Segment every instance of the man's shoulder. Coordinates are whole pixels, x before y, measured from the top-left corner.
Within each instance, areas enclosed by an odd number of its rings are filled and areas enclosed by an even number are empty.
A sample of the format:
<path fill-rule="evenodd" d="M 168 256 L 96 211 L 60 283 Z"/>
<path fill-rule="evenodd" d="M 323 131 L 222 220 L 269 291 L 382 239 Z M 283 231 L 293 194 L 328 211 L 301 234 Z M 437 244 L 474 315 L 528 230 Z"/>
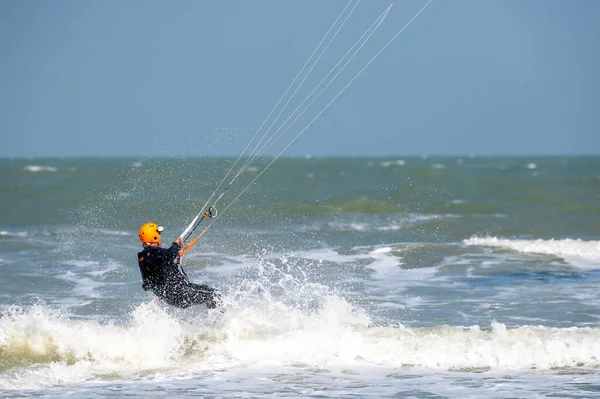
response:
<path fill-rule="evenodd" d="M 138 254 L 149 254 L 147 255 L 167 253 L 170 251 L 170 248 L 158 247 L 146 247 Z"/>
<path fill-rule="evenodd" d="M 156 253 L 157 252 L 161 252 L 159 251 L 163 249 L 159 247 L 144 247 L 142 251 L 138 252 L 138 256 L 142 256 L 148 254 Z"/>

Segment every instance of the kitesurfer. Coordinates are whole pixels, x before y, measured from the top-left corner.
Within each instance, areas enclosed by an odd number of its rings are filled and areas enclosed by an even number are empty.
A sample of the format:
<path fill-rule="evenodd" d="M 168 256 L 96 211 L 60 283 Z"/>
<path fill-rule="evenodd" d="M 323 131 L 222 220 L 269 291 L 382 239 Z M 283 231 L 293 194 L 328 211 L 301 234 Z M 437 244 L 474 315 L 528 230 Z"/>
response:
<path fill-rule="evenodd" d="M 220 296 L 214 288 L 204 285 L 190 283 L 178 260 L 183 242 L 181 237 L 176 238 L 170 248 L 161 248 L 161 233 L 164 229 L 155 223 L 150 222 L 141 226 L 138 233 L 144 249 L 138 253 L 139 266 L 143 281 L 142 286 L 144 290 L 151 291 L 159 298 L 169 304 L 182 308 L 186 308 L 192 305 L 204 304 L 211 309 L 216 308 L 221 302 Z"/>

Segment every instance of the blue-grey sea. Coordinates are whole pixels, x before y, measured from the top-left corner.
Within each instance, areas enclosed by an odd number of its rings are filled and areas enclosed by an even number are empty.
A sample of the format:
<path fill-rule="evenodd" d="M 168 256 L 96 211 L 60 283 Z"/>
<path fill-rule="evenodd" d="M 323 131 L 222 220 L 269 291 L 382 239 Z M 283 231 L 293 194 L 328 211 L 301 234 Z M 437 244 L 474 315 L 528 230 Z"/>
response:
<path fill-rule="evenodd" d="M 216 190 L 236 158 L 61 158 L 0 159 L 0 397 L 143 398 L 392 398 L 600 398 L 600 157 L 422 157 L 350 158 L 289 157 L 279 159 L 260 175 L 272 158 L 259 158 L 230 185 L 228 180 Z M 214 192 L 223 195 L 215 205 L 219 216 L 182 260 L 190 280 L 214 286 L 223 294 L 224 307 L 212 311 L 200 306 L 182 310 L 163 305 L 142 289 L 137 260 L 139 226 L 149 220 L 163 225 L 166 244 L 181 233 Z"/>

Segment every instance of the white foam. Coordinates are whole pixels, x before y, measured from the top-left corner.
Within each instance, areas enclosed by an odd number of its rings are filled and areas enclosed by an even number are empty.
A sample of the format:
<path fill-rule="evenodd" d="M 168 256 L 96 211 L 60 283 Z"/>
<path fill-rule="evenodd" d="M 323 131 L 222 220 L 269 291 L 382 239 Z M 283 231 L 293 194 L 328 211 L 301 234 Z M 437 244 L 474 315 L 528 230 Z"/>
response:
<path fill-rule="evenodd" d="M 17 237 L 27 237 L 28 235 L 29 234 L 25 231 L 14 232 L 4 231 L 0 231 L 0 236 Z"/>
<path fill-rule="evenodd" d="M 68 270 L 64 273 L 56 276 L 58 278 L 71 283 L 74 285 L 73 292 L 78 295 L 90 298 L 97 298 L 102 296 L 101 291 L 97 289 L 107 283 L 100 281 L 105 275 L 118 269 L 121 265 L 113 261 L 105 262 L 78 260 L 66 260 L 63 264 L 74 266 L 79 269 L 72 270 Z"/>
<path fill-rule="evenodd" d="M 378 247 L 367 253 L 360 253 L 345 255 L 339 253 L 332 249 L 323 249 L 319 250 L 295 252 L 294 256 L 300 257 L 304 259 L 313 260 L 318 262 L 351 263 L 365 259 L 371 261 L 366 267 L 373 270 L 382 276 L 398 271 L 402 263 L 399 257 L 394 255 L 391 247 Z M 361 251 L 366 248 L 355 248 L 355 250 Z"/>
<path fill-rule="evenodd" d="M 415 281 L 422 281 L 431 277 L 437 273 L 438 267 L 405 269 L 401 267 L 406 264 L 403 262 L 398 249 L 388 246 L 382 246 L 380 247 L 356 247 L 352 249 L 357 253 L 347 255 L 339 253 L 332 249 L 325 249 L 309 251 L 303 251 L 295 252 L 293 256 L 315 261 L 320 263 L 324 262 L 343 263 L 353 263 L 366 260 L 371 261 L 363 267 L 373 270 L 375 273 L 373 277 L 380 280 L 392 279 L 398 290 L 398 284 L 408 284 Z"/>
<path fill-rule="evenodd" d="M 380 164 L 379 165 L 383 167 L 400 166 L 404 166 L 406 165 L 406 161 L 401 159 L 400 160 L 390 161 L 386 161 L 380 162 Z"/>
<path fill-rule="evenodd" d="M 75 286 L 73 290 L 74 293 L 80 295 L 90 297 L 100 297 L 99 293 L 95 291 L 102 283 L 97 282 L 90 278 L 78 275 L 70 271 L 56 277 L 63 280 L 73 283 Z"/>
<path fill-rule="evenodd" d="M 352 262 L 363 258 L 363 256 L 354 254 L 350 255 L 343 255 L 332 249 L 316 249 L 318 250 L 306 251 L 297 251 L 293 253 L 293 256 L 299 257 L 304 259 L 313 260 L 320 262 L 324 262 L 347 263 Z"/>
<path fill-rule="evenodd" d="M 41 165 L 27 165 L 23 167 L 23 170 L 30 172 L 36 173 L 39 172 L 57 172 L 58 168 L 53 166 Z"/>
<path fill-rule="evenodd" d="M 19 388 L 30 388 L 77 382 L 89 379 L 94 375 L 117 373 L 121 375 L 130 375 L 139 371 L 172 365 L 177 354 L 176 350 L 181 344 L 181 325 L 156 304 L 139 305 L 132 314 L 132 323 L 126 326 L 102 325 L 94 321 L 73 321 L 63 314 L 40 305 L 34 306 L 28 310 L 15 307 L 4 310 L 0 322 L 0 347 L 8 352 L 13 356 L 37 363 L 41 363 L 44 367 L 18 368 L 0 375 L 0 389 Z"/>
<path fill-rule="evenodd" d="M 495 237 L 480 237 L 474 236 L 463 241 L 464 244 L 469 245 L 495 247 L 508 249 L 524 253 L 553 255 L 562 258 L 571 265 L 584 268 L 595 268 L 600 267 L 600 241 L 586 241 L 579 239 L 573 239 L 545 240 L 541 239 L 531 240 L 521 240 L 503 239 Z"/>
<path fill-rule="evenodd" d="M 600 330 L 584 328 L 555 329 L 527 326 L 510 330 L 502 323 L 492 323 L 491 330 L 485 331 L 476 326 L 465 328 L 442 326 L 432 328 L 370 327 L 368 318 L 339 299 L 325 302 L 323 312 L 295 319 L 298 315 L 291 312 L 280 313 L 256 323 L 256 313 L 250 317 L 251 321 L 234 316 L 222 330 L 228 337 L 221 345 L 210 348 L 207 355 L 244 364 L 265 361 L 287 364 L 300 363 L 320 367 L 339 365 L 373 364 L 394 367 L 421 367 L 442 370 L 479 369 L 544 369 L 580 366 L 598 367 L 600 351 Z M 275 319 L 282 321 L 274 323 Z"/>
<path fill-rule="evenodd" d="M 83 273 L 91 275 L 103 275 L 111 272 L 119 268 L 120 264 L 116 262 L 112 261 L 101 261 L 103 262 L 88 260 L 77 260 L 65 260 L 63 264 L 74 266 L 82 269 Z"/>
<path fill-rule="evenodd" d="M 411 227 L 444 217 L 445 218 L 456 218 L 456 215 L 433 215 L 413 214 L 409 215 L 392 214 L 374 218 L 372 217 L 368 220 L 352 220 L 354 221 L 340 220 L 332 221 L 327 223 L 328 227 L 336 230 L 345 231 L 356 231 L 360 232 L 377 231 L 393 231 L 404 230 Z M 322 229 L 321 224 L 316 224 L 312 229 Z"/>
<path fill-rule="evenodd" d="M 335 295 L 325 294 L 319 307 L 311 311 L 276 300 L 266 292 L 244 288 L 225 298 L 226 310 L 224 314 L 217 312 L 208 314 L 189 310 L 184 313 L 171 312 L 151 302 L 138 305 L 132 312 L 129 320 L 122 324 L 102 324 L 92 320 L 73 320 L 67 315 L 40 305 L 25 309 L 15 307 L 3 310 L 0 320 L 0 347 L 9 358 L 16 358 L 15 367 L 0 374 L 0 389 L 24 389 L 77 383 L 108 375 L 131 379 L 148 374 L 162 379 L 165 373 L 198 369 L 227 369 L 243 366 L 246 370 L 253 365 L 287 366 L 301 364 L 311 367 L 356 367 L 377 365 L 391 368 L 410 367 L 440 370 L 498 369 L 503 370 L 545 370 L 564 367 L 600 367 L 600 328 L 549 328 L 541 326 L 525 326 L 508 330 L 503 323 L 494 322 L 489 329 L 442 326 L 431 328 L 407 328 L 403 326 L 374 327 L 368 314 Z"/>
<path fill-rule="evenodd" d="M 375 271 L 380 278 L 384 278 L 387 276 L 401 272 L 400 266 L 403 265 L 400 256 L 394 255 L 391 247 L 379 247 L 370 252 L 364 257 L 372 260 L 372 262 L 366 266 Z"/>

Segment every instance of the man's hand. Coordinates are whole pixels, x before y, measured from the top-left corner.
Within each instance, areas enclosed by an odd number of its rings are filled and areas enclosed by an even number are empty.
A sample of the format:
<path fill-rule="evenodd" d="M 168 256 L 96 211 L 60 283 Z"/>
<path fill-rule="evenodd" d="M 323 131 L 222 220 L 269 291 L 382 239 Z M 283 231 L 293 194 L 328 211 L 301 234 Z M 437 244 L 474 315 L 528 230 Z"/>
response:
<path fill-rule="evenodd" d="M 180 248 L 181 247 L 183 246 L 183 239 L 181 237 L 177 237 L 174 241 L 174 243 L 178 244 Z"/>

